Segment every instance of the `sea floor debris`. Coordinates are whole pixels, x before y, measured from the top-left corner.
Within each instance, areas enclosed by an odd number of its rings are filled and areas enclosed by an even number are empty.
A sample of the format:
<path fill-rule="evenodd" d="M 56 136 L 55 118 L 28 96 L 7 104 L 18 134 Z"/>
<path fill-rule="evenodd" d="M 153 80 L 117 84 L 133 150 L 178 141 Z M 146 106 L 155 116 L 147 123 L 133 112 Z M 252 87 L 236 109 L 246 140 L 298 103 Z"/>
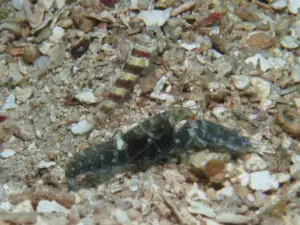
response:
<path fill-rule="evenodd" d="M 56 0 L 18 1 L 0 0 L 0 224 L 98 224 L 174 224 L 299 224 L 300 158 L 299 125 L 300 101 L 300 59 L 300 6 L 298 0 L 280 0 L 266 1 L 226 0 L 191 1 L 175 0 L 141 0 L 119 1 L 114 0 L 70 1 Z M 174 157 L 149 165 L 143 159 L 139 168 L 115 167 L 103 172 L 107 177 L 107 181 L 100 184 L 92 173 L 82 174 L 79 169 L 77 180 L 83 183 L 94 178 L 94 187 L 68 191 L 68 165 L 76 155 L 84 154 L 90 147 L 118 137 L 118 131 L 128 135 L 140 121 L 148 121 L 156 115 L 188 107 L 196 116 L 188 116 L 166 128 L 170 135 L 190 137 L 196 132 L 200 138 L 183 151 L 174 151 Z M 138 134 L 147 134 L 142 138 L 156 144 L 167 136 L 161 135 L 155 141 L 155 134 L 163 134 L 160 129 L 164 123 L 159 123 L 153 133 L 140 130 Z M 227 151 L 219 152 L 212 151 L 214 147 L 227 149 L 234 153 L 242 145 L 248 146 L 249 141 L 257 149 L 235 157 Z M 126 146 L 120 135 L 118 141 L 120 149 Z M 132 144 L 139 152 L 139 145 Z"/>

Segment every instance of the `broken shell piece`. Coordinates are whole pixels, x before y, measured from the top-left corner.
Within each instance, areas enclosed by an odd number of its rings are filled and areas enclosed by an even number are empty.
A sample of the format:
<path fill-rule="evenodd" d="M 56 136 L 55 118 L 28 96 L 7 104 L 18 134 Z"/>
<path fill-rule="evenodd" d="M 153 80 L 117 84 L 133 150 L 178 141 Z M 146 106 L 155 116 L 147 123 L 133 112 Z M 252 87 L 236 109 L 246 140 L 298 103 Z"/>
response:
<path fill-rule="evenodd" d="M 249 185 L 251 189 L 256 190 L 265 191 L 277 189 L 279 186 L 279 184 L 275 179 L 270 173 L 268 170 L 263 170 L 265 171 L 260 171 L 254 172 L 250 174 L 250 181 Z"/>
<path fill-rule="evenodd" d="M 108 91 L 108 96 L 113 99 L 118 100 L 120 100 L 124 98 L 128 94 L 128 90 L 127 89 L 115 86 L 110 87 L 107 91 Z"/>
<path fill-rule="evenodd" d="M 255 87 L 258 93 L 258 96 L 260 100 L 260 107 L 264 110 L 265 110 L 269 107 L 271 103 L 268 98 L 269 98 L 271 91 L 271 83 L 268 81 L 261 78 L 253 77 L 251 80 L 251 84 Z"/>
<path fill-rule="evenodd" d="M 298 137 L 300 137 L 300 115 L 295 111 L 288 108 L 284 108 L 278 113 L 277 118 L 278 122 L 286 132 L 293 136 Z"/>
<path fill-rule="evenodd" d="M 55 0 L 56 4 L 56 6 L 60 9 L 65 6 L 66 2 L 66 0 Z"/>
<path fill-rule="evenodd" d="M 300 97 L 298 98 L 294 98 L 293 101 L 298 111 L 300 108 Z"/>
<path fill-rule="evenodd" d="M 62 39 L 65 33 L 64 29 L 58 26 L 57 26 L 55 27 L 54 28 L 52 34 L 50 37 L 50 40 L 56 43 L 60 42 Z"/>
<path fill-rule="evenodd" d="M 31 97 L 32 93 L 32 89 L 31 87 L 19 88 L 21 87 L 16 87 L 15 90 L 15 96 L 18 101 L 23 102 L 27 102 L 27 100 Z"/>
<path fill-rule="evenodd" d="M 287 7 L 288 3 L 287 4 L 287 0 L 278 0 L 274 2 L 271 4 L 271 7 L 276 10 L 281 10 Z"/>
<path fill-rule="evenodd" d="M 8 149 L 4 149 L 0 154 L 1 157 L 7 159 L 5 158 L 9 158 L 13 156 L 16 152 L 14 150 Z"/>
<path fill-rule="evenodd" d="M 126 212 L 121 209 L 117 208 L 115 214 L 116 220 L 117 218 L 118 223 L 122 224 L 130 222 L 130 220 Z"/>
<path fill-rule="evenodd" d="M 176 170 L 167 169 L 163 171 L 163 175 L 165 179 L 168 184 L 172 184 L 176 182 L 177 183 L 183 183 L 185 181 L 185 177 Z"/>
<path fill-rule="evenodd" d="M 12 4 L 14 8 L 20 11 L 23 10 L 24 5 L 24 1 L 26 0 L 12 0 Z"/>
<path fill-rule="evenodd" d="M 102 110 L 106 113 L 110 114 L 114 111 L 117 106 L 117 103 L 113 101 L 107 99 L 101 102 L 101 110 Z"/>
<path fill-rule="evenodd" d="M 289 12 L 294 13 L 292 14 L 297 14 L 300 7 L 300 1 L 298 0 L 289 0 L 288 8 Z"/>
<path fill-rule="evenodd" d="M 69 210 L 56 202 L 56 201 L 41 200 L 38 204 L 36 210 L 37 212 L 42 213 L 52 213 L 54 212 L 59 213 L 59 212 L 63 213 L 67 215 L 69 212 Z"/>
<path fill-rule="evenodd" d="M 34 12 L 33 14 L 31 10 L 31 6 L 28 0 L 24 2 L 24 7 L 26 14 L 28 18 L 29 23 L 32 28 L 36 28 L 40 26 L 43 22 L 45 9 L 45 4 L 44 0 L 39 0 L 36 5 L 35 8 Z"/>
<path fill-rule="evenodd" d="M 247 38 L 247 43 L 250 45 L 258 47 L 263 49 L 268 48 L 272 46 L 273 42 L 269 35 L 267 33 L 263 32 L 252 32 Z"/>
<path fill-rule="evenodd" d="M 189 10 L 196 5 L 196 1 L 192 0 L 193 1 L 188 1 L 184 3 L 178 7 L 174 9 L 173 10 L 171 14 L 172 17 L 173 15 L 173 17 L 178 15 L 184 12 Z"/>
<path fill-rule="evenodd" d="M 251 154 L 249 158 L 245 163 L 245 167 L 248 171 L 252 171 L 265 170 L 267 167 L 267 163 L 259 156 L 255 153 Z"/>
<path fill-rule="evenodd" d="M 149 59 L 145 58 L 135 57 L 130 55 L 128 58 L 127 63 L 129 65 L 133 67 L 140 68 L 145 68 L 149 67 L 150 63 Z"/>
<path fill-rule="evenodd" d="M 92 90 L 89 89 L 89 90 L 82 91 L 75 95 L 75 98 L 81 102 L 87 103 L 88 104 L 92 104 L 97 102 L 97 98 L 94 95 L 92 91 Z"/>
<path fill-rule="evenodd" d="M 84 134 L 89 132 L 93 129 L 94 125 L 94 123 L 89 121 L 85 119 L 83 120 L 82 120 L 75 124 L 72 124 L 72 125 L 71 129 L 72 133 L 77 134 Z"/>
<path fill-rule="evenodd" d="M 248 76 L 242 75 L 234 75 L 233 78 L 234 86 L 238 89 L 243 90 L 249 87 L 250 83 L 250 78 Z"/>
<path fill-rule="evenodd" d="M 48 168 L 52 167 L 56 165 L 56 162 L 50 161 L 51 162 L 41 161 L 42 162 L 38 163 L 37 168 L 41 169 Z"/>
<path fill-rule="evenodd" d="M 261 54 L 257 54 L 253 56 L 246 59 L 245 62 L 246 63 L 248 64 L 251 63 L 255 66 L 257 66 L 259 62 L 259 64 L 262 71 L 265 72 L 271 68 L 278 69 L 283 69 L 286 65 L 287 64 L 285 60 L 281 58 L 277 57 L 274 57 L 266 58 L 262 55 Z"/>
<path fill-rule="evenodd" d="M 276 180 L 276 181 L 280 183 L 284 183 L 289 181 L 291 177 L 290 174 L 286 173 L 277 173 L 272 175 Z"/>
<path fill-rule="evenodd" d="M 218 221 L 222 223 L 239 224 L 244 224 L 249 222 L 253 219 L 249 216 L 240 215 L 228 212 L 223 212 L 219 214 L 218 215 L 216 218 L 217 220 Z"/>
<path fill-rule="evenodd" d="M 285 35 L 287 36 L 283 36 L 280 41 L 280 44 L 284 47 L 288 49 L 294 49 L 298 47 L 299 45 L 299 41 L 291 36 Z"/>
<path fill-rule="evenodd" d="M 291 71 L 291 76 L 294 82 L 296 83 L 300 82 L 300 64 L 296 64 L 293 68 L 292 73 Z"/>
<path fill-rule="evenodd" d="M 190 201 L 190 206 L 187 208 L 190 213 L 195 214 L 199 214 L 204 215 L 208 217 L 216 217 L 214 210 L 205 204 L 199 201 Z"/>
<path fill-rule="evenodd" d="M 169 8 L 165 10 L 159 10 L 143 11 L 139 13 L 137 17 L 142 20 L 143 20 L 147 27 L 148 26 L 162 26 L 169 20 L 171 11 L 171 8 Z"/>
<path fill-rule="evenodd" d="M 14 92 L 11 92 L 7 99 L 6 100 L 4 104 L 0 109 L 0 111 L 4 111 L 6 110 L 13 109 L 17 108 L 17 105 L 15 103 L 15 97 Z"/>
<path fill-rule="evenodd" d="M 180 40 L 178 40 L 178 42 L 180 46 L 181 47 L 189 51 L 190 51 L 192 50 L 200 47 L 200 43 L 187 43 L 183 42 Z"/>
<path fill-rule="evenodd" d="M 135 83 L 138 77 L 139 76 L 137 76 L 133 74 L 122 71 L 121 71 L 117 80 L 117 82 L 118 84 L 126 87 L 131 86 Z"/>

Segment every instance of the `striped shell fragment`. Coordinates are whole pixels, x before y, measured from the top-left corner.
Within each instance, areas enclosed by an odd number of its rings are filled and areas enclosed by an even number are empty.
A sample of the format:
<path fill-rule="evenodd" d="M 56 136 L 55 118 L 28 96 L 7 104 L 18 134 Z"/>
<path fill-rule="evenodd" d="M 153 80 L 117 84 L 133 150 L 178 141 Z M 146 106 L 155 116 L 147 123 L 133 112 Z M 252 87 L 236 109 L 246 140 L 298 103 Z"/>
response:
<path fill-rule="evenodd" d="M 130 54 L 127 58 L 127 60 L 123 70 L 121 70 L 113 86 L 106 88 L 105 93 L 105 98 L 100 104 L 100 110 L 99 114 L 102 121 L 99 122 L 105 121 L 109 116 L 113 114 L 114 110 L 118 107 L 119 103 L 123 101 L 131 92 L 139 77 L 145 74 L 144 70 L 145 71 L 151 67 L 152 63 L 152 57 L 156 55 L 157 41 L 151 38 L 147 35 L 142 35 L 143 44 L 135 44 Z"/>

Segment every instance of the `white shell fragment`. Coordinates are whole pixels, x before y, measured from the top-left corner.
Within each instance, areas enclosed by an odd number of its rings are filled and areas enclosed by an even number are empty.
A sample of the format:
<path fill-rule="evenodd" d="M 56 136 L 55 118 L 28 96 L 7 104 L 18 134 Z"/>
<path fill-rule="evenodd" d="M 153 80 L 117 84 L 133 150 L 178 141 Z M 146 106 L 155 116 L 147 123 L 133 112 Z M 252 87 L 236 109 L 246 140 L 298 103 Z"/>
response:
<path fill-rule="evenodd" d="M 13 207 L 13 208 L 12 212 L 16 213 L 27 212 L 34 212 L 34 211 L 31 201 L 28 199 L 20 203 Z"/>
<path fill-rule="evenodd" d="M 290 174 L 286 173 L 277 173 L 272 175 L 275 179 L 276 181 L 280 183 L 284 183 L 289 181 L 291 177 Z"/>
<path fill-rule="evenodd" d="M 52 161 L 48 162 L 44 161 L 41 161 L 37 166 L 37 168 L 41 169 L 45 168 L 49 168 L 55 166 L 56 164 L 56 162 Z"/>
<path fill-rule="evenodd" d="M 245 168 L 249 171 L 254 172 L 252 171 L 265 170 L 267 167 L 267 163 L 259 156 L 255 153 L 253 153 L 246 162 L 245 164 Z"/>
<path fill-rule="evenodd" d="M 165 83 L 167 79 L 167 77 L 166 76 L 162 76 L 160 80 L 157 82 L 155 87 L 153 91 L 150 95 L 151 98 L 157 99 L 163 101 L 172 102 L 176 101 L 175 100 L 174 96 L 173 96 L 169 94 L 160 92 L 164 89 L 163 88 Z"/>
<path fill-rule="evenodd" d="M 53 32 L 51 37 L 50 35 L 50 40 L 56 43 L 61 41 L 65 33 L 64 29 L 60 27 L 56 26 L 55 28 L 54 26 Z"/>
<path fill-rule="evenodd" d="M 298 64 L 296 64 L 293 68 L 291 74 L 291 76 L 294 82 L 296 83 L 300 82 L 300 65 Z"/>
<path fill-rule="evenodd" d="M 22 10 L 23 10 L 24 5 L 24 1 L 26 0 L 12 0 L 12 3 L 13 7 L 21 11 Z"/>
<path fill-rule="evenodd" d="M 88 121 L 85 119 L 82 120 L 77 123 L 72 124 L 72 125 L 71 129 L 72 133 L 77 134 L 84 134 L 89 132 L 93 129 L 94 125 L 95 124 Z"/>
<path fill-rule="evenodd" d="M 43 200 L 39 201 L 36 211 L 40 213 L 51 213 L 56 212 L 66 214 L 70 213 L 69 212 L 69 210 L 59 204 L 55 201 L 54 201 Z"/>
<path fill-rule="evenodd" d="M 8 158 L 12 157 L 15 153 L 15 151 L 10 149 L 4 149 L 0 154 L 1 157 L 4 158 Z"/>
<path fill-rule="evenodd" d="M 269 71 L 268 70 L 271 68 L 277 69 L 281 69 L 285 67 L 286 65 L 286 61 L 283 59 L 278 57 L 274 57 L 266 58 L 262 55 L 261 54 L 257 54 L 253 56 L 246 59 L 245 62 L 245 63 L 249 64 L 251 63 L 255 66 L 257 66 L 259 62 L 260 68 L 263 72 Z"/>
<path fill-rule="evenodd" d="M 274 2 L 271 4 L 271 7 L 276 10 L 281 10 L 287 7 L 288 3 L 287 0 L 278 0 Z"/>
<path fill-rule="evenodd" d="M 17 105 L 15 103 L 15 96 L 13 91 L 12 91 L 6 100 L 4 104 L 0 109 L 0 111 L 4 111 L 6 110 L 13 109 L 17 108 Z"/>
<path fill-rule="evenodd" d="M 228 186 L 230 187 L 225 187 L 221 189 L 218 192 L 217 190 L 216 196 L 217 200 L 222 200 L 227 198 L 234 199 L 238 199 L 238 197 L 237 197 L 233 188 L 234 187 Z"/>
<path fill-rule="evenodd" d="M 300 9 L 300 1 L 298 0 L 289 0 L 289 2 L 288 6 L 289 12 L 294 13 L 292 14 L 297 14 L 298 12 L 299 7 Z"/>
<path fill-rule="evenodd" d="M 137 17 L 142 20 L 143 20 L 147 27 L 148 26 L 162 26 L 167 22 L 170 17 L 171 9 L 169 8 L 165 10 L 159 10 L 143 11 L 139 13 Z"/>
<path fill-rule="evenodd" d="M 89 90 L 85 90 L 80 92 L 75 95 L 75 98 L 81 102 L 89 104 L 92 104 L 97 102 L 97 99 L 93 93 L 92 90 L 88 89 Z"/>
<path fill-rule="evenodd" d="M 57 0 L 55 1 L 58 8 L 61 9 L 65 4 L 66 0 Z"/>
<path fill-rule="evenodd" d="M 270 173 L 270 172 L 266 170 L 264 171 L 260 171 L 251 173 L 250 176 L 250 183 L 249 185 L 251 189 L 255 190 L 266 191 L 276 189 L 279 187 L 279 183 L 276 180 Z"/>
<path fill-rule="evenodd" d="M 15 90 L 15 96 L 18 101 L 23 102 L 27 102 L 30 97 L 31 97 L 32 93 L 32 89 L 30 87 L 20 88 L 21 87 L 16 87 Z"/>
<path fill-rule="evenodd" d="M 251 217 L 247 216 L 239 215 L 232 213 L 227 212 L 223 212 L 219 214 L 216 219 L 218 219 L 216 220 L 223 223 L 238 224 L 243 224 L 249 222 L 251 219 Z"/>
<path fill-rule="evenodd" d="M 271 89 L 272 87 L 270 82 L 261 78 L 255 77 L 254 76 L 251 80 L 251 85 L 256 88 L 258 95 L 258 96 L 260 100 L 260 105 L 261 109 L 266 110 L 271 104 L 271 100 L 269 100 L 270 95 L 271 93 Z"/>
<path fill-rule="evenodd" d="M 243 90 L 249 87 L 250 82 L 250 78 L 248 76 L 242 75 L 234 75 L 233 78 L 233 82 L 236 88 L 242 90 Z"/>
<path fill-rule="evenodd" d="M 194 49 L 199 48 L 201 46 L 200 43 L 187 43 L 183 42 L 180 40 L 178 40 L 179 46 L 189 51 L 193 50 Z"/>
<path fill-rule="evenodd" d="M 186 108 L 192 109 L 196 109 L 197 107 L 196 102 L 193 100 L 186 100 L 188 101 L 184 102 L 182 106 Z"/>
<path fill-rule="evenodd" d="M 191 189 L 191 190 L 188 191 L 186 197 L 187 200 L 190 201 L 203 200 L 207 200 L 207 197 L 204 191 L 200 189 L 199 188 L 197 184 L 198 183 L 194 183 Z"/>
<path fill-rule="evenodd" d="M 204 215 L 208 217 L 216 217 L 214 210 L 205 204 L 199 201 L 191 201 L 190 204 L 191 205 L 187 208 L 190 213 L 195 214 L 199 214 Z"/>
<path fill-rule="evenodd" d="M 299 45 L 299 41 L 294 38 L 291 36 L 285 35 L 287 36 L 283 36 L 280 41 L 280 44 L 284 47 L 288 49 L 294 49 L 298 47 Z"/>
<path fill-rule="evenodd" d="M 129 221 L 130 220 L 126 212 L 118 208 L 117 210 L 116 208 L 116 213 L 115 215 L 118 222 L 122 224 Z"/>

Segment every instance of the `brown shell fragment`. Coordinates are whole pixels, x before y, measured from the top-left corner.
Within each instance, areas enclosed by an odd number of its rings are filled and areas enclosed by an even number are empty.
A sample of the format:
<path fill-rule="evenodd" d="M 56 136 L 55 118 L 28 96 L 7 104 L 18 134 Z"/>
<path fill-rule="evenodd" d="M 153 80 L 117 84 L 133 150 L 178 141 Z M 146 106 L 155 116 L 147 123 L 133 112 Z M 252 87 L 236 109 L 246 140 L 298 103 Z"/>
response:
<path fill-rule="evenodd" d="M 294 110 L 288 108 L 284 108 L 278 113 L 277 118 L 278 122 L 285 131 L 291 135 L 295 137 L 300 137 L 300 115 Z"/>

